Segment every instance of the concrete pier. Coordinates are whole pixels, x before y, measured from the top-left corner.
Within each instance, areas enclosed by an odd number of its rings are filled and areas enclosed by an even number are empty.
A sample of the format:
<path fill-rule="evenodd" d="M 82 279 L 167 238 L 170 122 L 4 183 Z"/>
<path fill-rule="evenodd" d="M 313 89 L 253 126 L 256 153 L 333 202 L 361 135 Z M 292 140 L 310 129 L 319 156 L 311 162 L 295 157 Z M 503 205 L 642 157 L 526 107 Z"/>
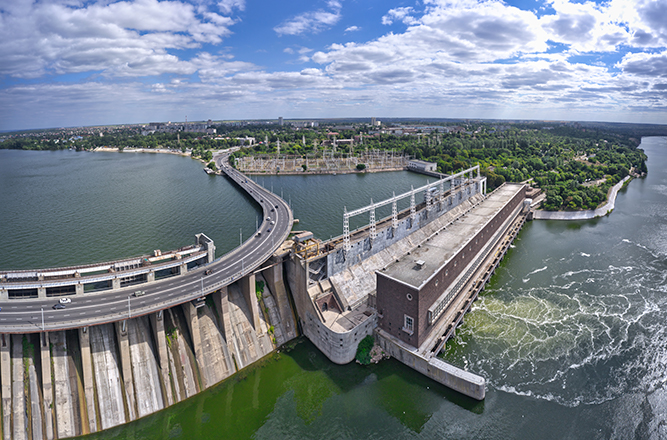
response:
<path fill-rule="evenodd" d="M 13 426 L 12 439 L 17 440 L 23 440 L 27 439 L 28 431 L 28 424 L 26 408 L 26 397 L 24 391 L 24 371 L 23 354 L 22 335 L 12 335 L 12 347 L 11 351 L 12 373 L 12 396 Z"/>
<path fill-rule="evenodd" d="M 168 336 L 170 342 L 169 349 L 170 369 L 175 390 L 175 397 L 177 401 L 183 400 L 196 394 L 199 390 L 199 386 L 197 378 L 196 363 L 194 354 L 186 341 L 187 324 L 181 322 L 176 309 L 168 309 L 167 315 L 170 331 Z"/>
<path fill-rule="evenodd" d="M 201 372 L 203 367 L 206 365 L 203 357 L 200 330 L 199 319 L 197 309 L 191 302 L 183 303 L 183 309 L 191 338 L 196 361 L 198 366 L 198 370 Z M 201 388 L 204 389 L 211 385 L 206 383 L 205 378 L 201 376 Z"/>
<path fill-rule="evenodd" d="M 213 294 L 214 303 L 219 311 L 220 328 L 222 329 L 223 335 L 227 345 L 227 349 L 230 356 L 230 361 L 232 360 L 231 356 L 234 354 L 233 337 L 233 331 L 230 316 L 230 312 L 228 296 L 228 287 L 224 286 L 218 293 Z"/>
<path fill-rule="evenodd" d="M 380 329 L 376 329 L 377 339 L 380 346 L 390 355 L 401 362 L 435 381 L 476 400 L 483 400 L 485 397 L 485 379 L 479 376 L 451 365 L 436 357 L 427 357 L 420 354 L 417 349 L 404 343 L 397 338 L 387 333 Z"/>
<path fill-rule="evenodd" d="M 84 393 L 86 401 L 87 423 L 89 432 L 97 432 L 97 425 L 95 405 L 95 396 L 92 366 L 92 361 L 90 347 L 90 338 L 88 328 L 84 327 L 79 329 L 79 339 L 80 343 L 82 364 Z"/>
<path fill-rule="evenodd" d="M 167 351 L 166 337 L 164 329 L 164 312 L 150 314 L 150 321 L 154 339 L 157 344 L 157 349 L 160 373 L 162 378 L 162 382 L 163 398 L 168 406 L 172 405 L 174 401 L 169 372 L 169 361 Z"/>
<path fill-rule="evenodd" d="M 257 306 L 256 287 L 256 279 L 253 273 L 242 278 L 239 282 L 244 298 L 248 307 L 250 322 L 252 326 L 256 331 L 260 332 L 259 323 L 259 311 Z"/>
<path fill-rule="evenodd" d="M 118 345 L 120 357 L 120 362 L 122 370 L 122 376 L 125 395 L 126 408 L 129 421 L 137 419 L 136 403 L 131 360 L 129 345 L 128 328 L 128 321 L 115 322 L 116 337 L 118 341 Z"/>

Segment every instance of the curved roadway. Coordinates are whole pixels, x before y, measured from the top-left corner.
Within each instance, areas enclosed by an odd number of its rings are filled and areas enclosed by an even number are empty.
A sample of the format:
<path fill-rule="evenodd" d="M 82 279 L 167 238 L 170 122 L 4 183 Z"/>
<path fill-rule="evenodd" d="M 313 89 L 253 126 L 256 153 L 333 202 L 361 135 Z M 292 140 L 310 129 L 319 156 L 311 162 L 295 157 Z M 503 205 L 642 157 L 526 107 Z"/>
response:
<path fill-rule="evenodd" d="M 69 329 L 118 321 L 155 312 L 181 304 L 212 292 L 236 281 L 268 260 L 289 235 L 293 221 L 292 211 L 284 200 L 249 179 L 228 164 L 228 153 L 215 155 L 214 160 L 219 168 L 262 207 L 264 220 L 257 231 L 240 246 L 202 268 L 194 269 L 184 275 L 172 277 L 154 282 L 135 285 L 121 289 L 67 296 L 72 300 L 65 309 L 55 310 L 51 307 L 58 302 L 58 297 L 1 301 L 0 306 L 0 333 L 27 333 Z M 138 297 L 130 296 L 137 290 L 145 291 L 145 295 Z M 213 271 L 210 275 L 204 275 L 207 270 Z"/>

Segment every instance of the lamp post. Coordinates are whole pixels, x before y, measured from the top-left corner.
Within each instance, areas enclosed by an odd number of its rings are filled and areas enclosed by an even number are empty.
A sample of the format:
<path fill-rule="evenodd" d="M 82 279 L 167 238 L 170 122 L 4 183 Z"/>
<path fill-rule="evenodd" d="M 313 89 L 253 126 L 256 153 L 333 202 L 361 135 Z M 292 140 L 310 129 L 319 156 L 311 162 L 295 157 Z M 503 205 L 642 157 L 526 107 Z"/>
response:
<path fill-rule="evenodd" d="M 128 318 L 131 318 L 131 295 L 128 295 Z"/>
<path fill-rule="evenodd" d="M 44 333 L 45 329 L 44 318 L 44 314 L 43 305 L 41 307 L 41 312 L 42 326 L 42 330 Z"/>

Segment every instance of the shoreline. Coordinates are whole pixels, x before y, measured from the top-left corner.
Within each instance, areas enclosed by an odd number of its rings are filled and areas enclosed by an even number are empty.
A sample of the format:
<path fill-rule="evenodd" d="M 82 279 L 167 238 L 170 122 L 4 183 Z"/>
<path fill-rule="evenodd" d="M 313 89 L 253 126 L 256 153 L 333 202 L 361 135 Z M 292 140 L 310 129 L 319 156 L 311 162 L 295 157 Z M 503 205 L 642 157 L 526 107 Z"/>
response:
<path fill-rule="evenodd" d="M 190 157 L 192 152 L 187 151 L 184 153 L 180 151 L 176 151 L 168 149 L 160 148 L 152 149 L 154 148 L 135 148 L 130 147 L 122 149 L 122 152 L 134 153 L 157 153 L 179 155 L 179 156 Z M 117 147 L 98 147 L 90 151 L 95 152 L 121 152 L 121 150 Z"/>
<path fill-rule="evenodd" d="M 615 203 L 618 191 L 632 178 L 627 176 L 609 190 L 608 199 L 606 203 L 600 207 L 594 210 L 576 211 L 550 211 L 536 210 L 533 214 L 533 219 L 538 220 L 586 220 L 601 217 L 611 213 L 615 207 Z"/>

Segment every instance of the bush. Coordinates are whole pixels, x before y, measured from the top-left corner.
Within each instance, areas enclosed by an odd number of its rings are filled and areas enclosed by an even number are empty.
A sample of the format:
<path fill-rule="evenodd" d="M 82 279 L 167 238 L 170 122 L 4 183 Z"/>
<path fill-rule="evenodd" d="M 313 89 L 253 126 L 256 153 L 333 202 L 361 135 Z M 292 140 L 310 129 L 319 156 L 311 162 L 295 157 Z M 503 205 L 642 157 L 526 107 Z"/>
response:
<path fill-rule="evenodd" d="M 360 364 L 365 365 L 369 365 L 371 360 L 370 353 L 373 347 L 375 342 L 373 336 L 368 335 L 359 342 L 355 358 Z"/>
<path fill-rule="evenodd" d="M 366 169 L 366 165 L 362 163 L 358 164 L 356 166 L 357 171 L 358 170 L 364 170 Z"/>

